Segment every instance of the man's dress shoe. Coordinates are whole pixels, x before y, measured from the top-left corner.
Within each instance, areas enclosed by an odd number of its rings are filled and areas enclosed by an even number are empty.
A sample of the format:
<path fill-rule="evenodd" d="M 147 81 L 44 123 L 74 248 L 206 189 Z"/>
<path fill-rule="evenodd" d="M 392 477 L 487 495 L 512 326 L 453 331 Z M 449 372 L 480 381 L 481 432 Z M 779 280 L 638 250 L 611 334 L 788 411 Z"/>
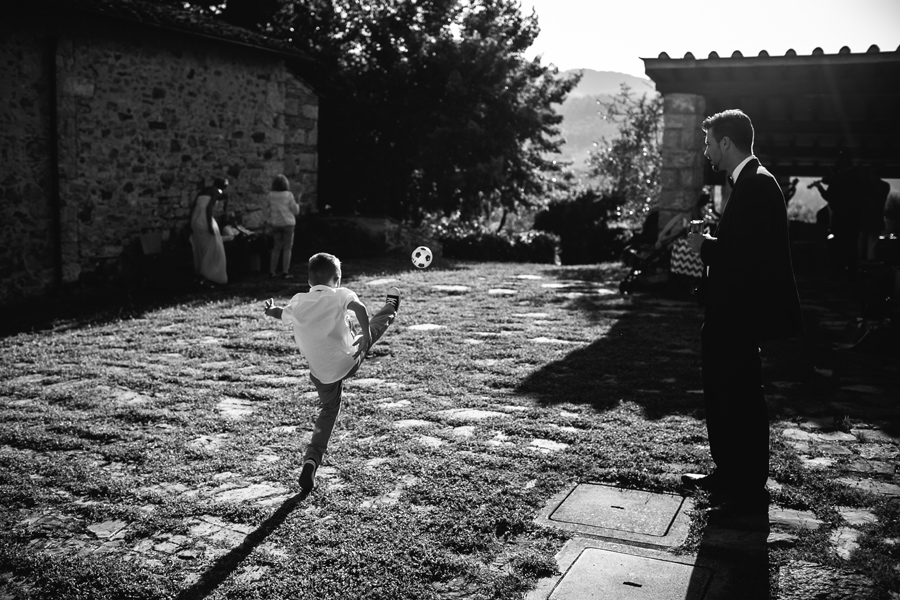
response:
<path fill-rule="evenodd" d="M 682 487 L 683 486 L 685 490 L 691 491 L 700 489 L 706 491 L 711 492 L 717 489 L 718 486 L 717 479 L 714 474 L 704 475 L 688 473 L 681 476 Z"/>

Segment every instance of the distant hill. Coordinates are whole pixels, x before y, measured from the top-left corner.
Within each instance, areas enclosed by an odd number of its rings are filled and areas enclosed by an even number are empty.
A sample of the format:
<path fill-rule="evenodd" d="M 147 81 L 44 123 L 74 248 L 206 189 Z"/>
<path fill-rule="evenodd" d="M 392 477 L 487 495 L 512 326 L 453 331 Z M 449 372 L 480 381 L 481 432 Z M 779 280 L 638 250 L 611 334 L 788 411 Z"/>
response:
<path fill-rule="evenodd" d="M 636 94 L 655 91 L 655 86 L 652 80 L 622 73 L 605 71 L 596 71 L 588 69 L 575 69 L 562 72 L 562 75 L 569 75 L 581 71 L 583 75 L 578 85 L 570 94 L 569 98 L 575 98 L 587 96 L 606 95 L 614 95 L 618 93 L 622 83 L 628 84 Z"/>
<path fill-rule="evenodd" d="M 602 119 L 603 108 L 598 102 L 608 103 L 620 90 L 623 82 L 629 85 L 633 94 L 653 93 L 655 88 L 651 80 L 620 73 L 582 69 L 582 79 L 563 104 L 558 107 L 557 111 L 563 118 L 560 128 L 562 136 L 566 140 L 556 160 L 572 161 L 572 168 L 579 173 L 587 170 L 586 161 L 594 143 L 603 138 L 612 139 L 617 133 L 619 125 Z M 561 74 L 568 75 L 579 70 L 569 70 Z"/>

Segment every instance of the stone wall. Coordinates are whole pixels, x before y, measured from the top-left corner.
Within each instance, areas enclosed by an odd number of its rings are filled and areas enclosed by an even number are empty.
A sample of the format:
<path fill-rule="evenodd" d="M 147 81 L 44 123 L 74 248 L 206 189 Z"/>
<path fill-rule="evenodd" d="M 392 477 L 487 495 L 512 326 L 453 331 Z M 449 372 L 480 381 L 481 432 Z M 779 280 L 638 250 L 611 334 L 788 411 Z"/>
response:
<path fill-rule="evenodd" d="M 37 32 L 6 32 L 0 26 L 0 302 L 15 295 L 32 295 L 41 291 L 45 282 L 54 279 L 54 252 L 53 218 L 50 204 L 52 175 L 50 156 L 50 83 L 46 72 L 51 62 L 52 46 Z"/>
<path fill-rule="evenodd" d="M 201 184 L 221 175 L 229 178 L 227 210 L 236 214 L 249 229 L 261 226 L 265 219 L 266 195 L 274 175 L 284 172 L 310 205 L 316 203 L 318 96 L 286 66 L 284 56 L 255 49 L 156 29 L 124 26 L 96 28 L 83 23 L 54 32 L 29 25 L 0 31 L 0 104 L 3 108 L 0 245 L 0 304 L 45 293 L 70 284 L 128 278 L 128 256 L 142 233 L 160 232 L 164 249 L 184 244 L 183 234 L 195 193 Z M 52 189 L 58 184 L 58 202 Z"/>
<path fill-rule="evenodd" d="M 705 99 L 701 96 L 689 94 L 665 94 L 664 99 L 664 130 L 663 134 L 660 209 L 660 229 L 677 213 L 689 216 L 702 191 L 705 165 L 704 148 L 705 136 L 701 128 L 702 123 L 705 118 Z"/>

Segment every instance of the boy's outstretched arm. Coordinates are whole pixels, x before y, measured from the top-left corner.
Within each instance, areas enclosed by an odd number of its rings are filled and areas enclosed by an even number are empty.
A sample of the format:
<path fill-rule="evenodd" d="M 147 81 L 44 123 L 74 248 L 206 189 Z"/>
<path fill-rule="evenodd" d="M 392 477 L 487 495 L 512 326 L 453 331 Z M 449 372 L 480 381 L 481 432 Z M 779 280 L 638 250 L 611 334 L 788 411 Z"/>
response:
<path fill-rule="evenodd" d="M 274 300 L 270 298 L 265 303 L 265 307 L 264 311 L 266 316 L 272 317 L 276 319 L 281 320 L 283 311 L 283 308 L 275 305 Z"/>
<path fill-rule="evenodd" d="M 354 355 L 354 360 L 361 354 L 365 354 L 368 350 L 371 343 L 371 332 L 368 313 L 365 306 L 360 301 L 351 301 L 348 305 L 348 309 L 354 312 L 361 327 L 362 331 L 362 337 L 356 343 L 358 347 L 357 351 Z"/>

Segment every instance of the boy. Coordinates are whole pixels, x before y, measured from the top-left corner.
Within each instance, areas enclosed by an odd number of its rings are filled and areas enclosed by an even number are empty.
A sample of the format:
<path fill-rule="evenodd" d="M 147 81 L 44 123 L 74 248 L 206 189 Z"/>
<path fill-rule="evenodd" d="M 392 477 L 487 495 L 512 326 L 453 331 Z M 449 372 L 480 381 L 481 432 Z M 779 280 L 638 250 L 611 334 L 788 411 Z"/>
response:
<path fill-rule="evenodd" d="M 320 466 L 341 407 L 343 381 L 356 373 L 370 348 L 379 340 L 396 316 L 400 302 L 400 291 L 392 287 L 383 308 L 370 319 L 366 309 L 352 290 L 341 287 L 341 264 L 339 258 L 327 253 L 317 253 L 309 259 L 308 272 L 310 292 L 296 294 L 287 305 L 278 308 L 270 298 L 265 303 L 265 314 L 292 325 L 295 340 L 301 352 L 309 363 L 310 377 L 315 386 L 321 402 L 321 407 L 310 442 L 305 453 L 299 481 L 300 488 L 307 493 L 314 487 L 315 473 Z M 350 326 L 348 311 L 354 312 L 361 329 L 361 334 L 355 336 Z"/>

